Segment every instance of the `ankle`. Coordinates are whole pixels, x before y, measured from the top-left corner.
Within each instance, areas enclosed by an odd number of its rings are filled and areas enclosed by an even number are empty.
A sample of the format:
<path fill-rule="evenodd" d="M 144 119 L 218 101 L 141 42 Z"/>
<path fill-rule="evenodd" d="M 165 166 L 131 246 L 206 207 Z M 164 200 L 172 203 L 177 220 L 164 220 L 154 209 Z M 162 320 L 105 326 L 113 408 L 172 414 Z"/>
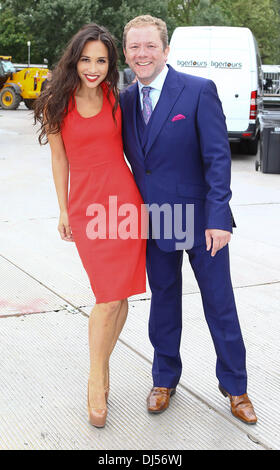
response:
<path fill-rule="evenodd" d="M 88 384 L 90 388 L 95 388 L 96 390 L 105 388 L 104 387 L 104 380 L 102 376 L 97 377 L 91 376 L 90 376 L 88 380 Z"/>

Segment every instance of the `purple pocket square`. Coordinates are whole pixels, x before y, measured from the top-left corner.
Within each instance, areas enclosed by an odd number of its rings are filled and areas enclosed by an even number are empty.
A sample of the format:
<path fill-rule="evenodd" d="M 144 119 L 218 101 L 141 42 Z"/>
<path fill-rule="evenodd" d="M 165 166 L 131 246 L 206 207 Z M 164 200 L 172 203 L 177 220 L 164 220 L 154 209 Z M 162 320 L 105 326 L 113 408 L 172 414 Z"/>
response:
<path fill-rule="evenodd" d="M 172 118 L 172 122 L 174 122 L 178 120 L 186 119 L 186 116 L 182 115 L 183 114 L 179 114 L 177 115 Z"/>

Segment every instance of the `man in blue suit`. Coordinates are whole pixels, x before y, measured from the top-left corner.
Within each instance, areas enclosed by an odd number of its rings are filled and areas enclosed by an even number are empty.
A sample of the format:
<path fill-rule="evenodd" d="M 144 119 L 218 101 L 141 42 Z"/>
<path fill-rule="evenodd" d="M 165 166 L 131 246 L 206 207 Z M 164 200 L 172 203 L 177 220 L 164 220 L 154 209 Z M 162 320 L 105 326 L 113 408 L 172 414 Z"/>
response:
<path fill-rule="evenodd" d="M 213 81 L 177 72 L 166 64 L 169 50 L 166 24 L 162 20 L 146 15 L 134 19 L 125 26 L 123 44 L 126 61 L 139 81 L 121 93 L 121 105 L 123 117 L 123 134 L 125 154 L 131 165 L 135 179 L 147 207 L 168 208 L 167 215 L 158 213 L 156 218 L 151 210 L 149 237 L 147 241 L 147 271 L 152 294 L 149 327 L 149 336 L 154 348 L 153 373 L 153 387 L 147 399 L 148 412 L 159 413 L 167 409 L 171 396 L 175 393 L 182 371 L 180 348 L 182 321 L 182 269 L 183 252 L 187 253 L 201 292 L 205 315 L 214 344 L 217 356 L 216 372 L 220 391 L 230 399 L 232 413 L 247 424 L 255 424 L 257 420 L 252 404 L 247 395 L 247 378 L 245 362 L 245 350 L 237 314 L 230 275 L 228 245 L 234 223 L 229 204 L 231 196 L 230 184 L 231 158 L 224 115 Z M 181 233 L 178 233 L 178 207 L 182 207 L 181 218 Z M 175 221 L 171 231 L 165 229 L 170 217 Z"/>

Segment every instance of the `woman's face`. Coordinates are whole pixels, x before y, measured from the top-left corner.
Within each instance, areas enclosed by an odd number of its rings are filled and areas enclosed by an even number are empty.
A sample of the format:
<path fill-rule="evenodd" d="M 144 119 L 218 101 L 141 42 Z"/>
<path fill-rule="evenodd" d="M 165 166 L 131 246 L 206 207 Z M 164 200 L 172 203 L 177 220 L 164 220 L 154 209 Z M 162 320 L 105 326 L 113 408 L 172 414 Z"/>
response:
<path fill-rule="evenodd" d="M 77 64 L 77 72 L 79 77 L 81 81 L 81 87 L 85 86 L 89 88 L 95 88 L 99 85 L 104 81 L 107 75 L 109 66 L 108 51 L 106 46 L 99 40 L 94 41 L 88 41 L 85 45 L 80 58 Z"/>

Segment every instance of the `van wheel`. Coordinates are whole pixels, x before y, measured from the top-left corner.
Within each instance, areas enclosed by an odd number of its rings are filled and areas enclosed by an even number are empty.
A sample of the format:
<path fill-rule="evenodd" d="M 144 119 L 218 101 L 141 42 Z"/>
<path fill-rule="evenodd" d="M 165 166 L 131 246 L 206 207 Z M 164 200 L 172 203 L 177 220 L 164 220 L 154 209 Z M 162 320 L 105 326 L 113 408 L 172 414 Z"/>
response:
<path fill-rule="evenodd" d="M 256 160 L 255 163 L 255 170 L 258 171 L 259 170 L 261 165 L 260 166 L 260 161 Z"/>
<path fill-rule="evenodd" d="M 21 101 L 21 97 L 20 95 L 16 93 L 14 89 L 10 87 L 6 87 L 1 91 L 0 96 L 0 104 L 3 109 L 9 110 L 13 110 L 17 109 Z"/>
<path fill-rule="evenodd" d="M 247 153 L 250 155 L 257 155 L 258 151 L 259 143 L 258 135 L 254 140 L 249 140 L 246 142 L 247 146 Z"/>

